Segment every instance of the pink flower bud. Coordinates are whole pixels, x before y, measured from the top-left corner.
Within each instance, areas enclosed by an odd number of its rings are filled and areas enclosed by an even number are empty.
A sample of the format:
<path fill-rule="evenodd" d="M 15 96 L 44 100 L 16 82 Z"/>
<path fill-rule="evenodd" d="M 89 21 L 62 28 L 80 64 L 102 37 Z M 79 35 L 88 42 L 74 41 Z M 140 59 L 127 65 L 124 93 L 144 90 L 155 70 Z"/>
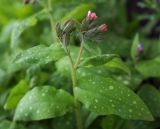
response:
<path fill-rule="evenodd" d="M 97 19 L 96 13 L 92 12 L 89 10 L 87 15 L 87 19 L 88 19 L 92 21 L 93 19 L 93 21 Z"/>
<path fill-rule="evenodd" d="M 107 30 L 107 25 L 106 24 L 102 24 L 100 27 L 100 28 L 102 32 L 106 32 Z"/>

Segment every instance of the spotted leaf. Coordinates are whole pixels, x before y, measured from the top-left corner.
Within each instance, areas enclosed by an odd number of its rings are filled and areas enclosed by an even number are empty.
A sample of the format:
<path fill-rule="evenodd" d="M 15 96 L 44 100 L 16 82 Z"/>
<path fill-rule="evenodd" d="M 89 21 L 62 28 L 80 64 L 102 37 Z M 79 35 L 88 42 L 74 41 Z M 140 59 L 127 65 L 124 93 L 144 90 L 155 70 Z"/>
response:
<path fill-rule="evenodd" d="M 64 51 L 61 47 L 60 44 L 54 43 L 56 44 L 50 45 L 52 46 L 47 47 L 43 45 L 36 46 L 27 50 L 24 51 L 17 55 L 13 60 L 9 68 L 11 72 L 12 71 L 16 71 L 22 69 L 27 68 L 34 65 L 44 65 L 52 61 L 55 61 L 64 56 Z"/>
<path fill-rule="evenodd" d="M 57 90 L 53 87 L 49 86 L 45 86 L 41 87 L 37 87 L 28 92 L 20 101 L 16 109 L 14 119 L 17 120 L 29 121 L 32 120 L 40 120 L 44 119 L 51 118 L 64 115 L 67 112 L 71 110 L 74 103 L 73 97 L 68 93 L 63 90 Z"/>
<path fill-rule="evenodd" d="M 104 55 L 100 55 L 91 57 L 85 58 L 84 59 L 81 63 L 81 65 L 86 66 L 96 66 L 105 64 L 110 61 L 114 58 L 118 56 L 117 55 L 111 54 L 106 54 Z"/>
<path fill-rule="evenodd" d="M 15 109 L 17 104 L 19 101 L 24 95 L 24 94 L 28 91 L 29 87 L 26 82 L 25 80 L 21 80 L 10 92 L 4 107 L 6 109 Z"/>
<path fill-rule="evenodd" d="M 153 120 L 152 114 L 150 112 L 147 107 L 139 97 L 133 92 L 128 88 L 122 85 L 118 82 L 110 78 L 106 78 L 101 76 L 90 74 L 92 73 L 86 72 L 85 77 L 84 74 L 80 74 L 79 75 L 78 79 L 79 85 L 79 87 L 75 87 L 74 90 L 76 98 L 84 104 L 87 109 L 100 115 L 102 115 L 115 114 L 127 119 L 134 119 L 149 120 Z M 84 73 L 85 69 L 79 69 Z"/>
<path fill-rule="evenodd" d="M 155 88 L 152 86 L 148 85 L 144 85 L 139 92 L 139 94 L 140 96 L 147 105 L 153 114 L 154 116 L 159 117 L 160 117 L 160 109 L 159 111 L 160 107 L 160 91 L 159 91 Z"/>

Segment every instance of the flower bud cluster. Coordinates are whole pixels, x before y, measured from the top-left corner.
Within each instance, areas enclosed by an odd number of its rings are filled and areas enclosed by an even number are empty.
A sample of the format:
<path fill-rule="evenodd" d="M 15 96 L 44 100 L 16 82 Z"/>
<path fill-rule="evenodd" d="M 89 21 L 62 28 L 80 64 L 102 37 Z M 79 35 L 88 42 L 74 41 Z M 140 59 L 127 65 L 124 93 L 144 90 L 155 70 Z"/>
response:
<path fill-rule="evenodd" d="M 81 26 L 81 31 L 86 39 L 92 39 L 90 40 L 100 41 L 103 37 L 104 32 L 108 31 L 107 30 L 107 25 L 105 24 L 103 24 L 99 26 L 98 23 L 98 18 L 96 14 L 96 13 L 89 11 L 88 12 L 88 13 L 85 19 L 82 21 Z"/>
<path fill-rule="evenodd" d="M 72 20 L 67 20 L 62 26 L 58 23 L 56 26 L 56 32 L 59 39 L 63 44 L 67 46 L 69 43 L 70 39 L 70 35 L 75 29 L 75 22 Z"/>

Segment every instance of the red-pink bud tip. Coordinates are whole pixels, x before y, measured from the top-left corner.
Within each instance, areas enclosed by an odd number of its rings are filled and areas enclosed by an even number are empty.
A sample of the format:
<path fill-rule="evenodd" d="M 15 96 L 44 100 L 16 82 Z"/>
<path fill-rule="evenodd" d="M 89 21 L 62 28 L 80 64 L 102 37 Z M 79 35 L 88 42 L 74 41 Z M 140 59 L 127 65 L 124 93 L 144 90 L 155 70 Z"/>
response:
<path fill-rule="evenodd" d="M 91 12 L 89 9 L 87 16 L 87 20 L 88 19 L 92 21 L 93 19 L 93 21 L 97 19 L 96 13 L 95 12 Z"/>
<path fill-rule="evenodd" d="M 106 32 L 107 30 L 107 25 L 106 24 L 102 24 L 100 27 L 100 28 L 102 32 Z"/>

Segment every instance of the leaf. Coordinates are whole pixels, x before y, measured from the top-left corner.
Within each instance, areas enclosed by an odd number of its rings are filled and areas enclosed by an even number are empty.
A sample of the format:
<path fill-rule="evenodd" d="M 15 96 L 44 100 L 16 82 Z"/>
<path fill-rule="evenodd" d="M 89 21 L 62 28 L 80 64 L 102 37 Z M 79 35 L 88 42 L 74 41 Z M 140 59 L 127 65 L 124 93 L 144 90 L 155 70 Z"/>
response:
<path fill-rule="evenodd" d="M 27 68 L 34 65 L 44 65 L 52 61 L 55 61 L 61 58 L 65 55 L 64 50 L 62 49 L 60 44 L 55 43 L 55 44 L 52 45 L 48 47 L 41 45 L 33 47 L 27 50 L 25 50 L 14 58 L 11 65 L 10 64 L 9 70 L 12 71 L 16 71 L 22 69 Z"/>
<path fill-rule="evenodd" d="M 117 55 L 111 54 L 105 54 L 105 55 L 91 56 L 93 57 L 84 58 L 81 63 L 80 65 L 87 66 L 94 66 L 103 65 L 110 61 L 114 58 L 118 56 Z"/>
<path fill-rule="evenodd" d="M 101 55 L 102 54 L 101 49 L 99 46 L 100 45 L 95 43 L 94 46 L 92 42 L 86 42 L 88 43 L 84 43 L 84 46 L 85 50 L 89 52 L 92 56 L 95 55 Z"/>
<path fill-rule="evenodd" d="M 160 117 L 160 109 L 159 111 L 160 107 L 160 91 L 159 91 L 155 88 L 152 86 L 148 85 L 144 85 L 140 90 L 138 93 L 139 95 L 149 108 L 152 113 L 155 117 Z"/>
<path fill-rule="evenodd" d="M 13 26 L 11 34 L 11 48 L 13 48 L 17 47 L 18 43 L 18 40 L 23 31 L 29 27 L 36 25 L 37 21 L 37 19 L 33 16 L 29 18 L 27 18 L 27 19 L 15 22 L 15 24 Z"/>
<path fill-rule="evenodd" d="M 134 38 L 133 43 L 131 47 L 131 56 L 133 60 L 134 60 L 137 55 L 137 47 L 139 43 L 139 34 L 136 34 Z"/>
<path fill-rule="evenodd" d="M 17 104 L 24 95 L 28 90 L 29 88 L 25 80 L 21 80 L 10 92 L 4 107 L 6 108 L 4 109 L 15 109 L 17 105 Z"/>
<path fill-rule="evenodd" d="M 94 6 L 93 4 L 81 4 L 78 6 L 74 9 L 72 9 L 74 10 L 68 13 L 66 14 L 68 15 L 64 16 L 65 17 L 61 20 L 64 21 L 70 19 L 83 20 L 81 19 L 85 18 L 86 14 L 87 14 L 88 10 L 92 9 Z"/>
<path fill-rule="evenodd" d="M 86 108 L 95 113 L 99 115 L 105 115 L 114 114 L 126 119 L 134 119 L 149 120 L 153 120 L 152 114 L 150 112 L 147 107 L 139 97 L 133 92 L 128 88 L 122 85 L 118 82 L 113 80 L 114 79 L 102 77 L 97 75 L 93 75 L 93 74 L 86 71 L 84 70 L 86 69 L 81 69 L 80 73 L 77 75 L 79 75 L 78 80 L 79 86 L 74 88 L 74 91 L 76 98 L 84 104 Z M 84 75 L 85 74 L 80 74 L 81 72 L 86 74 Z"/>
<path fill-rule="evenodd" d="M 21 124 L 19 124 L 11 122 L 7 120 L 4 120 L 0 122 L 0 129 L 11 129 L 12 124 L 14 124 L 14 128 L 17 129 L 27 129 Z"/>
<path fill-rule="evenodd" d="M 119 58 L 114 58 L 106 64 L 104 65 L 110 68 L 114 68 L 122 70 L 130 75 L 131 74 L 130 70 L 123 61 Z"/>
<path fill-rule="evenodd" d="M 75 129 L 76 128 L 76 124 L 75 115 L 74 113 L 69 113 L 63 116 L 64 117 L 59 117 L 55 119 L 54 118 L 53 127 L 56 129 Z"/>
<path fill-rule="evenodd" d="M 73 105 L 74 105 L 74 100 L 72 96 L 70 94 L 63 90 L 62 89 L 58 90 L 53 87 L 49 86 L 45 86 L 41 87 L 37 87 L 28 92 L 20 101 L 16 109 L 15 113 L 14 120 L 21 120 L 25 121 L 38 120 L 46 119 L 64 115 L 67 112 L 71 110 Z"/>
<path fill-rule="evenodd" d="M 108 115 L 110 116 L 107 116 L 103 118 L 101 123 L 102 129 L 114 129 L 117 121 L 117 117 L 113 115 Z"/>
<path fill-rule="evenodd" d="M 160 77 L 160 68 L 159 70 L 160 62 L 160 56 L 159 56 L 155 58 L 150 60 L 141 61 L 136 64 L 136 69 L 143 75 L 147 77 Z"/>
<path fill-rule="evenodd" d="M 134 121 L 128 120 L 130 121 L 123 121 L 126 123 L 124 123 L 122 128 L 125 129 L 157 129 L 158 126 L 159 128 L 159 122 L 155 122 L 143 121 Z"/>

